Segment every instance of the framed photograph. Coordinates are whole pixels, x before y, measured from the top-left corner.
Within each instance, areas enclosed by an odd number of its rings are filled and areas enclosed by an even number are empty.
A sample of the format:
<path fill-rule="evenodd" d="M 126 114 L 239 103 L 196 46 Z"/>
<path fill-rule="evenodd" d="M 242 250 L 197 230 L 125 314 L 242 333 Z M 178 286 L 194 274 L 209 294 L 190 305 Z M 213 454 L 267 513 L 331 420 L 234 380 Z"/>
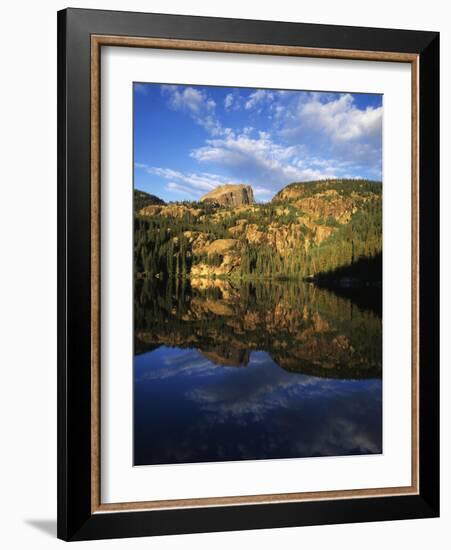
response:
<path fill-rule="evenodd" d="M 58 371 L 58 537 L 74 540 L 432 517 L 439 515 L 438 209 L 439 191 L 439 34 L 431 32 L 70 9 L 58 13 L 59 366 Z"/>

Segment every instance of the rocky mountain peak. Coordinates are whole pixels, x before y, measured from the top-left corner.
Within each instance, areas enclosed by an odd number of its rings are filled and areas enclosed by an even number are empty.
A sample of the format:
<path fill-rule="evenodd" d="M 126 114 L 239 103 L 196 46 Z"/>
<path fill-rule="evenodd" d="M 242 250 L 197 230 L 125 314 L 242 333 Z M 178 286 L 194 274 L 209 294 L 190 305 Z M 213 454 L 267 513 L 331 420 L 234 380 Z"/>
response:
<path fill-rule="evenodd" d="M 240 184 L 225 184 L 214 189 L 199 199 L 203 202 L 212 202 L 224 207 L 234 207 L 244 205 L 250 205 L 255 204 L 252 187 L 248 185 Z"/>

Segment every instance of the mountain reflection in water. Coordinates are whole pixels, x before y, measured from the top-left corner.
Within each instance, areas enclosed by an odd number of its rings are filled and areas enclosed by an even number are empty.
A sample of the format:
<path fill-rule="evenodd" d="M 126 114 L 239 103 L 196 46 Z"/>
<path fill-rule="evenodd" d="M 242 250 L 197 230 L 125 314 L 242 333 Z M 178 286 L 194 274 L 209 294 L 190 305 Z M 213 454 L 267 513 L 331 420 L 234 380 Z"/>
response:
<path fill-rule="evenodd" d="M 163 282 L 156 280 L 137 281 L 135 289 L 134 430 L 134 465 L 140 465 L 299 457 L 331 456 L 382 453 L 382 320 L 370 311 L 362 311 L 350 301 L 310 285 L 294 282 L 271 281 L 233 284 L 227 281 L 203 279 L 189 282 L 174 280 Z"/>

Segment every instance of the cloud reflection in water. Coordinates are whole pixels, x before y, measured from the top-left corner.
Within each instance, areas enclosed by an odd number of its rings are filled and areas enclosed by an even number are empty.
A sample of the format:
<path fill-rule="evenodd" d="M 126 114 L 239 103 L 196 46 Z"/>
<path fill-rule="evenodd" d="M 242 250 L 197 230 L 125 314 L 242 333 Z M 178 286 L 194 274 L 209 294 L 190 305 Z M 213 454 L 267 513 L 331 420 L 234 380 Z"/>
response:
<path fill-rule="evenodd" d="M 246 366 L 221 366 L 208 359 L 198 350 L 163 347 L 135 357 L 135 464 L 154 464 L 274 458 L 329 456 L 382 453 L 382 379 L 338 379 L 317 377 L 287 371 L 277 365 L 268 353 L 261 351 L 251 352 Z"/>

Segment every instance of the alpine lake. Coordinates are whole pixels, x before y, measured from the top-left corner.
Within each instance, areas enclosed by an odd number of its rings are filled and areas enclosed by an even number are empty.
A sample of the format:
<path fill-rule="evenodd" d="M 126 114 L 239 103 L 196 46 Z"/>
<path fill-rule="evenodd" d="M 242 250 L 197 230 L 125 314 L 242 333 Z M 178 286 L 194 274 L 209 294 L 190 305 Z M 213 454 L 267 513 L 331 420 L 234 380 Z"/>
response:
<path fill-rule="evenodd" d="M 134 317 L 134 465 L 145 465 L 374 454 L 382 453 L 382 321 L 379 308 L 360 304 L 352 299 L 298 280 L 233 281 L 217 279 L 153 279 L 135 280 Z"/>

